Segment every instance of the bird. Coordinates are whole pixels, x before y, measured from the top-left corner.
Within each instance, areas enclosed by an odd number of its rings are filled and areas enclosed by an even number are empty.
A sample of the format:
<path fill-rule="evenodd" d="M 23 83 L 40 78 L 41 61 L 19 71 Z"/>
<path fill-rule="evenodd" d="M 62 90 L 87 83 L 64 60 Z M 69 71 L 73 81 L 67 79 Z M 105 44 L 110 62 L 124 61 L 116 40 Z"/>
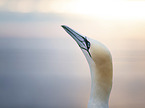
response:
<path fill-rule="evenodd" d="M 112 58 L 111 54 L 109 50 L 105 45 L 98 41 L 90 38 L 83 35 L 82 35 L 69 27 L 65 25 L 61 25 L 61 26 L 76 42 L 79 46 L 85 56 L 88 63 L 90 69 L 91 79 L 91 87 L 90 96 L 89 98 L 87 107 L 90 108 L 109 108 L 109 101 L 110 93 L 112 88 L 113 68 Z M 82 67 L 83 69 L 83 66 Z"/>

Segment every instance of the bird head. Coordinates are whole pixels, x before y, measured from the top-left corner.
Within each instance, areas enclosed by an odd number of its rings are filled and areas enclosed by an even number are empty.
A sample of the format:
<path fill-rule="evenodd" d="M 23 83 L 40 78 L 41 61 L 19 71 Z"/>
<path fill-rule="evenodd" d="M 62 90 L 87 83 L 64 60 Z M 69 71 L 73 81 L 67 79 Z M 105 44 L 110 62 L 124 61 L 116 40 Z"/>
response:
<path fill-rule="evenodd" d="M 89 63 L 89 65 L 93 62 L 97 65 L 101 65 L 106 63 L 111 62 L 111 55 L 108 49 L 101 43 L 96 40 L 92 39 L 82 35 L 69 27 L 64 25 L 62 25 L 62 26 L 67 33 L 75 40 L 83 52 L 86 58 Z"/>

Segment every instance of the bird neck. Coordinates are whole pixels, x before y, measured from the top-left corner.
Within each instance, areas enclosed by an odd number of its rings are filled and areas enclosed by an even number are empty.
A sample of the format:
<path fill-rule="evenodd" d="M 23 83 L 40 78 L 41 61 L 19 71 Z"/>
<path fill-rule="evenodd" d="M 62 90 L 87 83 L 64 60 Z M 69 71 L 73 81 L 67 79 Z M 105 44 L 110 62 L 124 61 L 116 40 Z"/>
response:
<path fill-rule="evenodd" d="M 97 64 L 93 62 L 90 62 L 92 63 L 88 63 L 90 64 L 91 78 L 91 88 L 90 99 L 88 104 L 88 108 L 109 108 L 109 107 L 108 103 L 111 90 L 112 86 L 112 65 L 111 61 L 110 63 L 101 64 Z"/>

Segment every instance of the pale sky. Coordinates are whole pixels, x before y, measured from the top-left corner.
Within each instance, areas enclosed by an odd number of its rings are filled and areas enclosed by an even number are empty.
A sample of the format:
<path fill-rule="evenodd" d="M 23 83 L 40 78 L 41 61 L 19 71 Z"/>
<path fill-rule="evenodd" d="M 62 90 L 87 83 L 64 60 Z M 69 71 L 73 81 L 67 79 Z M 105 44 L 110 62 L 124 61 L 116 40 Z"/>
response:
<path fill-rule="evenodd" d="M 145 14 L 144 9 L 145 11 L 145 0 L 0 0 L 0 36 L 4 36 L 29 37 L 52 37 L 64 35 L 62 29 L 60 29 L 60 25 L 63 24 L 69 25 L 73 27 L 73 25 L 76 29 L 84 34 L 105 36 L 114 36 L 116 35 L 118 31 L 125 34 L 131 34 L 127 36 L 133 36 L 133 34 L 139 34 L 144 37 Z M 95 31 L 92 32 L 92 27 L 91 29 L 92 26 Z M 125 30 L 122 32 L 123 28 Z"/>
<path fill-rule="evenodd" d="M 113 18 L 129 18 L 130 20 L 131 16 L 133 18 L 145 18 L 144 9 L 145 11 L 145 1 L 143 0 L 0 0 L 0 11 L 18 12 L 25 13 L 39 12 L 40 13 L 68 13 L 79 14 L 83 14 L 91 16 L 101 17 L 106 18 L 104 17 Z"/>

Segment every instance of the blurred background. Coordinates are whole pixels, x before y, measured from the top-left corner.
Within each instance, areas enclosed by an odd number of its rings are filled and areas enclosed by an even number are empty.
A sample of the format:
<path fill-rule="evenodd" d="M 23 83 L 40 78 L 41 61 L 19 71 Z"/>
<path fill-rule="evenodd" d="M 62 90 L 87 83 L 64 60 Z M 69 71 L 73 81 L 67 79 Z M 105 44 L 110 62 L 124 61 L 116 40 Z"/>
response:
<path fill-rule="evenodd" d="M 145 35 L 145 0 L 0 0 L 0 108 L 87 108 L 87 103 L 89 98 L 90 88 L 90 74 L 87 62 L 83 54 L 78 46 L 72 38 L 61 28 L 61 24 L 67 25 L 82 34 L 95 39 L 105 44 L 110 50 L 112 54 L 114 71 L 113 86 L 109 104 L 110 108 L 145 108 Z"/>

